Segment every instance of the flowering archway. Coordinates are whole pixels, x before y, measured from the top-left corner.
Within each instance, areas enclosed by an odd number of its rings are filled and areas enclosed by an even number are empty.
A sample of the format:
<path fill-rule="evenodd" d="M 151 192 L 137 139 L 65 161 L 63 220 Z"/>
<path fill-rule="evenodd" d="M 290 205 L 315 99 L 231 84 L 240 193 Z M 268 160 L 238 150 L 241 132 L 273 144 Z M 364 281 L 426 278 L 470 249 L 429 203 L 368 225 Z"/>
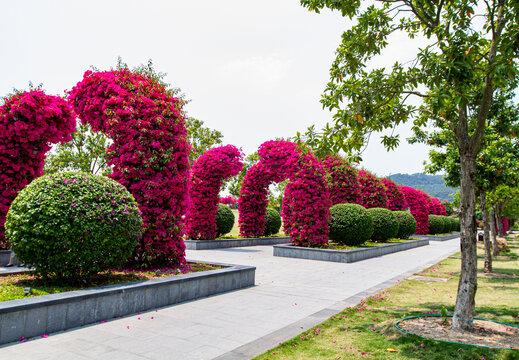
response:
<path fill-rule="evenodd" d="M 239 149 L 232 145 L 228 145 L 208 150 L 195 161 L 191 170 L 191 176 L 189 210 L 187 215 L 186 234 L 190 239 L 215 239 L 217 230 L 215 217 L 218 209 L 219 195 L 223 180 L 227 179 L 238 174 L 241 170 L 243 166 L 242 159 L 243 155 Z"/>
<path fill-rule="evenodd" d="M 4 226 L 7 213 L 12 202 L 20 191 L 34 179 L 43 175 L 45 155 L 50 149 L 53 144 L 60 142 L 67 142 L 71 140 L 71 134 L 75 131 L 76 125 L 75 117 L 72 110 L 65 100 L 56 96 L 47 95 L 41 90 L 33 90 L 26 92 L 19 93 L 7 98 L 0 108 L 0 242 L 0 249 L 7 249 L 8 245 L 5 236 L 5 230 Z"/>
<path fill-rule="evenodd" d="M 313 153 L 302 153 L 295 143 L 282 140 L 275 140 L 263 143 L 258 150 L 260 161 L 249 169 L 243 181 L 239 201 L 239 213 L 240 235 L 250 237 L 261 236 L 265 228 L 265 214 L 268 203 L 268 186 L 272 183 L 280 182 L 289 179 L 290 181 L 286 188 L 282 214 L 285 230 L 291 237 L 294 244 L 303 246 L 318 245 L 327 243 L 329 209 L 330 203 L 323 167 Z"/>
<path fill-rule="evenodd" d="M 361 190 L 357 181 L 358 171 L 354 168 L 350 166 L 346 160 L 338 156 L 328 156 L 321 161 L 321 162 L 326 172 L 326 179 L 332 205 L 344 203 L 358 203 L 361 198 Z"/>
<path fill-rule="evenodd" d="M 151 78 L 124 69 L 101 72 L 86 71 L 83 78 L 69 93 L 69 100 L 83 124 L 89 123 L 94 131 L 102 131 L 114 141 L 107 151 L 107 163 L 113 166 L 113 172 L 110 177 L 122 184 L 130 191 L 138 203 L 143 216 L 144 232 L 132 257 L 132 262 L 138 265 L 147 264 L 176 266 L 185 262 L 185 247 L 182 237 L 182 216 L 187 209 L 189 164 L 188 163 L 189 146 L 182 107 L 182 102 L 177 98 L 170 96 L 163 85 Z"/>

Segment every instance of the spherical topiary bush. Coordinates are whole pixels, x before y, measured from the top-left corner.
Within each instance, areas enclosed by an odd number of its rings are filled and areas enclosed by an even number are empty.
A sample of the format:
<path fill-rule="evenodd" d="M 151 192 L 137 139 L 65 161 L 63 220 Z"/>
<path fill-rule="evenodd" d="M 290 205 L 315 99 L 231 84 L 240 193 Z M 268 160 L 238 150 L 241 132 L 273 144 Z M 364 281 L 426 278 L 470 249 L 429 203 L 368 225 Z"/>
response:
<path fill-rule="evenodd" d="M 398 231 L 396 237 L 402 239 L 406 239 L 417 231 L 417 226 L 416 221 L 410 212 L 404 211 L 394 211 L 393 213 L 396 217 L 399 223 Z"/>
<path fill-rule="evenodd" d="M 432 234 L 436 234 L 443 233 L 444 231 L 445 223 L 442 217 L 438 215 L 429 215 L 429 234 L 434 235 Z"/>
<path fill-rule="evenodd" d="M 216 216 L 216 225 L 217 227 L 216 232 L 217 232 L 216 236 L 219 237 L 224 235 L 230 232 L 234 225 L 235 217 L 230 207 L 226 205 L 219 203 L 218 208 Z"/>
<path fill-rule="evenodd" d="M 359 245 L 370 239 L 373 233 L 373 220 L 369 212 L 363 206 L 356 204 L 338 204 L 330 207 L 329 232 L 329 238 L 334 241 L 348 245 Z"/>
<path fill-rule="evenodd" d="M 450 217 L 446 217 L 448 224 L 448 229 L 444 230 L 447 232 L 452 232 L 456 230 L 456 222 L 454 218 Z"/>
<path fill-rule="evenodd" d="M 267 208 L 266 215 L 265 214 L 266 223 L 265 230 L 263 234 L 265 236 L 267 236 L 278 233 L 282 222 L 281 217 L 278 211 L 273 208 Z"/>
<path fill-rule="evenodd" d="M 127 261 L 141 235 L 143 222 L 141 213 L 135 200 L 124 186 L 106 177 L 83 173 L 66 172 L 58 174 L 44 176 L 35 180 L 19 193 L 13 202 L 7 215 L 6 224 L 6 235 L 18 258 L 34 269 L 44 277 L 56 277 L 74 280 L 84 277 L 89 277 L 101 271 L 111 268 L 117 268 Z"/>
<path fill-rule="evenodd" d="M 442 233 L 447 233 L 451 232 L 451 222 L 449 217 L 442 215 L 440 215 L 441 219 L 442 223 L 443 221 L 443 226 Z"/>
<path fill-rule="evenodd" d="M 378 242 L 386 242 L 388 239 L 396 237 L 398 230 L 399 225 L 398 220 L 391 210 L 383 208 L 369 208 L 368 211 L 372 217 L 374 230 L 371 239 Z"/>

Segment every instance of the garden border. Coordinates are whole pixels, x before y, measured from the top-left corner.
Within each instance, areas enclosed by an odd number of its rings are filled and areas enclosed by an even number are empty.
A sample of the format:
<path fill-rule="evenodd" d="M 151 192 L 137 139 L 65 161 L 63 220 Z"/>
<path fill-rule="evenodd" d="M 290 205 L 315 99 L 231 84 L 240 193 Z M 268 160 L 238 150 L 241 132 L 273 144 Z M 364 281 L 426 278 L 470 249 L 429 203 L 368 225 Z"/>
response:
<path fill-rule="evenodd" d="M 121 316 L 158 308 L 225 292 L 254 286 L 256 267 L 208 262 L 204 263 L 225 267 L 219 269 L 142 281 L 40 296 L 22 299 L 0 302 L 0 345 L 24 338 L 28 338 L 110 319 Z"/>
<path fill-rule="evenodd" d="M 263 238 L 251 238 L 229 239 L 203 240 L 184 240 L 185 245 L 187 250 L 199 250 L 218 249 L 240 247 L 252 246 L 265 245 L 270 245 L 285 244 L 290 242 L 291 237 L 267 237 Z"/>
<path fill-rule="evenodd" d="M 297 247 L 290 245 L 275 245 L 273 248 L 273 255 L 276 256 L 313 260 L 337 262 L 350 263 L 368 259 L 427 245 L 429 244 L 429 239 L 417 239 L 394 243 L 382 244 L 377 246 L 360 248 L 348 250 L 337 250 Z"/>
<path fill-rule="evenodd" d="M 438 235 L 414 235 L 412 236 L 418 237 L 422 239 L 427 239 L 431 241 L 445 241 L 454 239 L 460 237 L 460 232 L 454 232 L 450 234 L 437 236 Z"/>

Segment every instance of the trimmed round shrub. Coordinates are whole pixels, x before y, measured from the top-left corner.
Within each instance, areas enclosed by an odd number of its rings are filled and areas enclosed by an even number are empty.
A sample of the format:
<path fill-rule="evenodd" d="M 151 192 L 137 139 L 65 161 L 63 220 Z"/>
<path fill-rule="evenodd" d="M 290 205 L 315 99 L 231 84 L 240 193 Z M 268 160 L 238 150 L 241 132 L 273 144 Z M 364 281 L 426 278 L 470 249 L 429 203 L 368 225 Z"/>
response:
<path fill-rule="evenodd" d="M 459 232 L 460 230 L 460 219 L 458 218 L 453 218 L 454 222 L 454 230 L 452 231 L 456 231 Z"/>
<path fill-rule="evenodd" d="M 441 215 L 429 215 L 429 234 L 433 235 L 434 234 L 439 234 L 444 232 L 445 227 L 446 223 Z"/>
<path fill-rule="evenodd" d="M 417 228 L 416 221 L 410 212 L 404 211 L 394 211 L 393 213 L 397 219 L 399 223 L 398 231 L 396 237 L 402 239 L 406 239 L 410 236 L 416 232 Z"/>
<path fill-rule="evenodd" d="M 272 208 L 267 208 L 265 217 L 266 221 L 265 230 L 263 235 L 266 236 L 276 234 L 279 232 L 281 225 L 282 222 L 281 217 L 278 211 Z"/>
<path fill-rule="evenodd" d="M 397 236 L 399 225 L 398 220 L 391 210 L 383 208 L 372 208 L 368 209 L 373 221 L 373 227 L 374 229 L 371 238 L 374 241 L 381 242 L 385 242 L 389 239 Z"/>
<path fill-rule="evenodd" d="M 453 218 L 446 216 L 444 216 L 444 220 L 445 224 L 444 232 L 447 233 L 454 231 L 455 223 Z"/>
<path fill-rule="evenodd" d="M 329 238 L 334 241 L 348 245 L 359 245 L 370 239 L 374 231 L 373 220 L 367 209 L 360 205 L 356 204 L 338 204 L 330 207 L 329 232 Z"/>
<path fill-rule="evenodd" d="M 6 224 L 6 235 L 18 258 L 34 269 L 44 277 L 55 277 L 73 280 L 91 276 L 103 270 L 120 267 L 127 261 L 142 233 L 143 219 L 137 203 L 124 186 L 107 177 L 77 172 L 67 172 L 58 174 L 44 176 L 35 180 L 20 192 L 13 202 L 7 215 Z"/>
<path fill-rule="evenodd" d="M 230 232 L 234 225 L 235 217 L 230 207 L 226 205 L 219 203 L 218 208 L 216 216 L 216 236 L 219 237 L 224 235 Z"/>

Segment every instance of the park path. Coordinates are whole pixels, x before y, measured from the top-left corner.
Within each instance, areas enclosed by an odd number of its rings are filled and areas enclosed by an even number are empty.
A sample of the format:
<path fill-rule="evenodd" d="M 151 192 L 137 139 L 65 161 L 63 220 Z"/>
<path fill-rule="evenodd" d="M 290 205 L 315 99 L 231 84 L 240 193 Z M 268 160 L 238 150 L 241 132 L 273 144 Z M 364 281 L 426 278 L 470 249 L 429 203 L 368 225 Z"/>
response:
<path fill-rule="evenodd" d="M 380 257 L 349 264 L 273 257 L 271 246 L 262 246 L 217 250 L 187 251 L 187 259 L 256 266 L 256 286 L 163 308 L 157 310 L 52 334 L 45 338 L 0 346 L 0 359 L 12 360 L 45 359 L 108 359 L 112 360 L 153 359 L 249 359 L 317 324 L 346 307 L 355 305 L 362 299 L 392 285 L 396 282 L 435 263 L 459 250 L 459 239 L 442 242 L 431 242 L 430 245 Z"/>

